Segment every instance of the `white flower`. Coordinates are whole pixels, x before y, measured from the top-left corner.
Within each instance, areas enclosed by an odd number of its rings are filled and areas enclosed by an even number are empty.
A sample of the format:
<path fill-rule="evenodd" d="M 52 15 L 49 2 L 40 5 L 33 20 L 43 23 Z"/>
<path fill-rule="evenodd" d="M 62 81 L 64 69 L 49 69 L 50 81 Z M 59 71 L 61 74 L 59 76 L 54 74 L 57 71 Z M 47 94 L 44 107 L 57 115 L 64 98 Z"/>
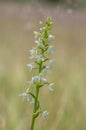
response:
<path fill-rule="evenodd" d="M 38 60 L 44 61 L 46 59 L 44 57 L 40 55 L 36 55 L 35 58 Z"/>
<path fill-rule="evenodd" d="M 39 80 L 39 76 L 37 75 L 32 77 L 32 81 L 35 81 Z"/>
<path fill-rule="evenodd" d="M 40 46 L 40 47 L 44 49 L 45 47 L 45 46 L 41 41 Z"/>
<path fill-rule="evenodd" d="M 46 66 L 43 70 L 43 72 L 47 73 L 51 73 L 51 72 L 48 66 Z"/>
<path fill-rule="evenodd" d="M 49 41 L 55 38 L 55 36 L 51 35 L 49 35 L 48 40 Z"/>
<path fill-rule="evenodd" d="M 47 51 L 48 51 L 49 54 L 54 54 L 54 51 L 53 46 L 49 46 Z"/>
<path fill-rule="evenodd" d="M 34 104 L 34 99 L 33 97 L 30 103 L 30 104 Z"/>
<path fill-rule="evenodd" d="M 37 49 L 34 49 L 30 50 L 31 55 L 30 59 L 36 58 L 35 59 L 44 61 L 45 59 L 42 55 L 38 54 Z M 31 66 L 31 65 L 30 64 L 30 66 Z"/>
<path fill-rule="evenodd" d="M 41 41 L 40 43 L 40 39 L 38 40 L 35 41 L 35 43 L 39 46 L 37 47 L 45 48 L 45 46 Z"/>
<path fill-rule="evenodd" d="M 27 66 L 31 69 L 35 68 L 34 63 L 30 63 L 32 64 L 27 64 Z"/>
<path fill-rule="evenodd" d="M 42 81 L 47 81 L 46 78 L 42 77 L 39 79 Z"/>
<path fill-rule="evenodd" d="M 48 117 L 49 112 L 48 111 L 44 111 L 42 114 L 43 119 L 46 119 L 47 115 Z"/>
<path fill-rule="evenodd" d="M 41 74 L 39 75 L 33 76 L 32 79 L 33 82 L 37 82 L 44 81 L 42 82 L 47 81 L 46 78 L 44 78 Z"/>
<path fill-rule="evenodd" d="M 30 58 L 32 59 L 35 58 L 36 54 L 37 56 L 37 50 L 35 48 L 30 50 L 31 56 Z"/>
<path fill-rule="evenodd" d="M 39 76 L 41 81 L 47 81 L 45 77 L 44 78 L 42 73 L 40 73 Z"/>
<path fill-rule="evenodd" d="M 36 49 L 31 49 L 30 51 L 31 55 L 35 53 L 36 53 Z"/>
<path fill-rule="evenodd" d="M 34 31 L 35 38 L 36 38 L 40 35 L 39 34 L 37 31 Z"/>
<path fill-rule="evenodd" d="M 49 60 L 49 65 L 50 67 L 54 67 L 55 65 L 55 60 L 53 59 L 51 60 Z"/>
<path fill-rule="evenodd" d="M 36 40 L 35 43 L 39 45 L 40 45 L 40 41 Z"/>
<path fill-rule="evenodd" d="M 24 93 L 20 93 L 22 94 L 19 94 L 19 96 L 25 97 L 27 101 L 29 101 L 29 97 L 28 94 Z"/>
<path fill-rule="evenodd" d="M 40 31 L 44 30 L 42 29 L 44 28 L 40 28 Z"/>
<path fill-rule="evenodd" d="M 50 83 L 47 87 L 48 87 L 50 91 L 53 91 L 54 83 Z"/>

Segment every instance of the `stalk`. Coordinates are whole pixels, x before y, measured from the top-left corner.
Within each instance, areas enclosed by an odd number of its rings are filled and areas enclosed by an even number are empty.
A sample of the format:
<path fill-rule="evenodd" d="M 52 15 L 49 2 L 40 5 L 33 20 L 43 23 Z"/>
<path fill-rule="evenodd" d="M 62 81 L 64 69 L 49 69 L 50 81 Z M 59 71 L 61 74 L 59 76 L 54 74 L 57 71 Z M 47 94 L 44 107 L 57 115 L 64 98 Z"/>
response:
<path fill-rule="evenodd" d="M 48 114 L 48 112 L 46 109 L 44 112 L 40 105 L 40 103 L 38 99 L 40 90 L 43 87 L 47 87 L 50 91 L 54 90 L 52 88 L 54 84 L 55 83 L 49 83 L 46 78 L 45 75 L 50 72 L 51 67 L 53 67 L 53 62 L 54 60 L 49 57 L 52 53 L 53 55 L 53 46 L 52 46 L 49 44 L 50 42 L 54 37 L 54 36 L 50 34 L 50 32 L 52 25 L 52 20 L 49 16 L 44 22 L 40 22 L 41 26 L 42 26 L 37 33 L 37 31 L 34 31 L 35 37 L 36 41 L 35 39 L 36 46 L 31 49 L 30 51 L 31 57 L 29 58 L 33 61 L 29 64 L 26 65 L 29 67 L 30 67 L 30 69 L 34 71 L 34 69 L 36 70 L 35 73 L 36 71 L 35 75 L 33 75 L 31 79 L 28 83 L 29 83 L 28 87 L 25 93 L 20 94 L 19 96 L 23 96 L 28 101 L 30 101 L 30 99 L 33 103 L 33 110 L 31 123 L 30 130 L 34 130 L 35 123 L 36 119 L 39 115 L 40 114 L 42 115 L 43 119 L 47 119 L 46 118 Z M 33 91 L 34 89 L 35 91 L 35 92 Z"/>
<path fill-rule="evenodd" d="M 36 118 L 34 117 L 34 113 L 36 113 L 36 111 L 37 101 L 35 100 L 33 111 L 32 119 L 31 126 L 30 130 L 33 130 L 34 129 L 35 121 Z M 39 91 L 39 87 L 36 87 L 36 99 L 38 100 Z"/>
<path fill-rule="evenodd" d="M 33 113 L 32 118 L 31 126 L 30 130 L 34 130 L 35 120 L 36 119 L 34 115 L 37 111 L 37 107 L 36 109 L 37 105 L 37 103 L 39 94 L 39 90 L 40 88 L 37 84 L 36 88 L 36 92 L 35 95 L 36 99 L 34 103 Z M 40 74 L 42 70 L 42 64 L 43 64 L 41 60 L 40 62 L 38 72 Z"/>

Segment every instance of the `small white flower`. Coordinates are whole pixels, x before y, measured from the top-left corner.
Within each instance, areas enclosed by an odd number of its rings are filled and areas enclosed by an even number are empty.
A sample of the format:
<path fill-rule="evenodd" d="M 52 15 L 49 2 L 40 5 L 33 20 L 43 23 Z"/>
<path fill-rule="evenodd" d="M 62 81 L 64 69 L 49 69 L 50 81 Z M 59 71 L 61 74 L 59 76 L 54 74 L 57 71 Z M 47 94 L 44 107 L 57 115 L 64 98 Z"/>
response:
<path fill-rule="evenodd" d="M 37 54 L 37 50 L 35 49 L 31 49 L 30 51 L 31 55 L 33 55 Z"/>
<path fill-rule="evenodd" d="M 48 66 L 46 66 L 43 70 L 43 72 L 47 73 L 51 73 L 51 72 Z"/>
<path fill-rule="evenodd" d="M 54 51 L 53 46 L 49 46 L 48 50 L 47 50 L 49 54 L 54 54 Z"/>
<path fill-rule="evenodd" d="M 48 117 L 49 112 L 47 110 L 43 112 L 42 115 L 43 119 L 46 119 L 47 115 Z"/>
<path fill-rule="evenodd" d="M 31 69 L 35 68 L 34 63 L 30 63 L 32 64 L 27 64 L 27 66 Z"/>
<path fill-rule="evenodd" d="M 39 34 L 37 31 L 34 31 L 35 38 L 36 38 L 40 35 Z"/>
<path fill-rule="evenodd" d="M 22 93 L 18 95 L 21 96 L 26 97 L 28 95 L 26 93 Z"/>
<path fill-rule="evenodd" d="M 51 35 L 49 35 L 48 40 L 49 41 L 55 38 L 55 36 Z"/>
<path fill-rule="evenodd" d="M 36 57 L 37 54 L 37 50 L 35 48 L 30 50 L 31 56 L 30 58 L 32 59 Z"/>
<path fill-rule="evenodd" d="M 35 49 L 31 49 L 30 52 L 32 54 L 36 52 L 36 50 Z"/>
<path fill-rule="evenodd" d="M 49 60 L 49 65 L 50 67 L 54 67 L 55 65 L 55 60 L 53 59 L 51 60 Z"/>
<path fill-rule="evenodd" d="M 38 60 L 44 61 L 46 59 L 44 57 L 40 55 L 36 55 L 35 58 Z"/>
<path fill-rule="evenodd" d="M 47 87 L 48 87 L 50 91 L 53 91 L 54 83 L 50 83 Z"/>
<path fill-rule="evenodd" d="M 46 78 L 42 77 L 39 79 L 42 81 L 47 81 Z"/>
<path fill-rule="evenodd" d="M 30 104 L 34 104 L 34 99 L 33 97 L 30 103 Z"/>
<path fill-rule="evenodd" d="M 43 78 L 43 74 L 41 73 L 38 75 L 40 76 L 40 80 L 43 81 L 47 81 L 47 80 L 44 76 Z"/>
<path fill-rule="evenodd" d="M 39 76 L 37 75 L 32 77 L 32 81 L 35 81 L 39 80 Z"/>
<path fill-rule="evenodd" d="M 39 45 L 40 45 L 40 41 L 36 40 L 35 43 Z"/>
<path fill-rule="evenodd" d="M 45 78 L 40 74 L 41 75 L 37 75 L 33 77 L 32 78 L 33 83 L 34 82 L 38 82 L 43 81 L 43 82 L 48 80 L 45 79 L 47 78 Z"/>
<path fill-rule="evenodd" d="M 40 37 L 39 40 L 36 40 L 35 43 L 42 48 L 45 48 L 44 44 L 41 42 L 40 41 Z"/>
<path fill-rule="evenodd" d="M 30 50 L 31 55 L 30 59 L 36 58 L 35 59 L 44 61 L 46 59 L 41 55 L 39 55 L 36 49 L 31 49 L 33 50 Z"/>
<path fill-rule="evenodd" d="M 28 94 L 24 93 L 20 93 L 22 94 L 19 94 L 19 96 L 25 97 L 27 101 L 29 101 L 29 97 Z"/>
<path fill-rule="evenodd" d="M 40 28 L 40 31 L 44 30 L 42 29 L 44 28 Z"/>

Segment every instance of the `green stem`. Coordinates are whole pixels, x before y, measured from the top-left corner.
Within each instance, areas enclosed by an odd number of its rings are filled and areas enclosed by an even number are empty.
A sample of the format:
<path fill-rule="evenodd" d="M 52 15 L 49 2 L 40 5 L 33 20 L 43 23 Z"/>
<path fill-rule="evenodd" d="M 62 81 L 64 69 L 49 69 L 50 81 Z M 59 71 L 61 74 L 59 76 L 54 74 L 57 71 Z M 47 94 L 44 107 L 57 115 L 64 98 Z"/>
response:
<path fill-rule="evenodd" d="M 30 130 L 34 130 L 35 120 L 36 119 L 34 115 L 37 111 L 37 104 L 39 92 L 39 86 L 36 86 L 36 95 L 35 93 L 36 97 L 35 95 L 36 99 L 34 105 L 32 118 L 31 126 Z M 39 68 L 39 73 L 41 73 L 42 69 L 42 61 L 40 61 Z"/>
<path fill-rule="evenodd" d="M 40 87 L 36 86 L 36 98 L 37 100 L 35 100 L 33 111 L 32 119 L 31 126 L 30 130 L 33 130 L 34 128 L 35 121 L 36 117 L 35 119 L 34 115 L 36 112 L 37 102 L 39 93 L 39 88 Z"/>

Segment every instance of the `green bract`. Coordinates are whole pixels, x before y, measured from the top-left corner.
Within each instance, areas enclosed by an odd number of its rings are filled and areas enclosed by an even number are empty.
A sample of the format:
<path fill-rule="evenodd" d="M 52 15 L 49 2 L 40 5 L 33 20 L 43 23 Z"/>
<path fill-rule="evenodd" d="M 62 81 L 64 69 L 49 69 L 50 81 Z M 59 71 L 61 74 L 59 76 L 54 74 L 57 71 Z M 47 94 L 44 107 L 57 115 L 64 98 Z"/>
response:
<path fill-rule="evenodd" d="M 43 111 L 40 105 L 39 99 L 38 95 L 39 97 L 39 92 L 42 87 L 47 87 L 51 92 L 53 89 L 54 83 L 49 83 L 46 78 L 47 77 L 45 77 L 47 73 L 51 73 L 51 67 L 55 66 L 54 65 L 54 61 L 55 63 L 54 59 L 51 59 L 50 57 L 54 52 L 53 46 L 49 44 L 51 43 L 50 42 L 54 37 L 51 33 L 50 35 L 50 31 L 52 27 L 52 20 L 49 16 L 44 22 L 40 22 L 41 26 L 41 27 L 38 32 L 36 31 L 34 31 L 35 39 L 35 47 L 33 47 L 30 51 L 30 55 L 31 63 L 27 64 L 27 66 L 31 69 L 29 70 L 34 71 L 35 68 L 35 76 L 34 74 L 29 82 L 28 80 L 28 87 L 25 93 L 20 94 L 19 96 L 21 96 L 25 97 L 28 101 L 31 100 L 30 103 L 33 103 L 33 110 L 31 126 L 30 130 L 33 130 L 34 128 L 35 120 L 39 115 L 40 113 L 42 116 L 44 120 L 48 115 L 47 109 L 46 111 Z"/>

